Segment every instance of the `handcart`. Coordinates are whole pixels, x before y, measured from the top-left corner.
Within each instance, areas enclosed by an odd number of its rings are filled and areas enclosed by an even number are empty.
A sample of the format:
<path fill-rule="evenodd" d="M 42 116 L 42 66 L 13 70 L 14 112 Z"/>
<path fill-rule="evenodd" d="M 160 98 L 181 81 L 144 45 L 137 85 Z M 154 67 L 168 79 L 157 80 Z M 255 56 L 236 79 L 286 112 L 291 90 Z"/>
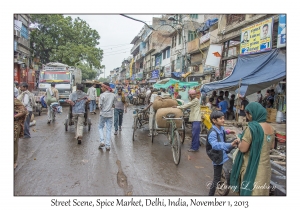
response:
<path fill-rule="evenodd" d="M 171 146 L 172 150 L 174 163 L 177 165 L 180 163 L 181 153 L 181 144 L 183 144 L 185 137 L 185 126 L 184 119 L 183 117 L 177 118 L 175 118 L 175 114 L 170 111 L 170 113 L 166 114 L 166 116 L 161 117 L 168 122 L 167 125 L 169 125 L 165 128 L 159 128 L 155 119 L 156 111 L 153 118 L 153 121 L 148 123 L 152 123 L 152 134 L 151 139 L 153 144 L 154 136 L 154 132 L 157 131 L 164 133 L 167 133 L 168 140 Z M 176 127 L 175 119 L 176 120 L 181 120 L 182 122 L 181 127 Z"/>
<path fill-rule="evenodd" d="M 69 105 L 69 112 L 66 119 L 65 120 L 64 124 L 65 126 L 65 131 L 68 131 L 68 126 L 74 125 L 74 123 L 72 111 L 72 107 L 73 106 Z M 88 118 L 88 103 L 85 103 L 85 107 L 84 120 L 85 118 L 84 122 L 84 126 L 88 125 L 88 131 L 90 131 L 92 123 L 91 124 L 91 120 L 92 119 Z"/>

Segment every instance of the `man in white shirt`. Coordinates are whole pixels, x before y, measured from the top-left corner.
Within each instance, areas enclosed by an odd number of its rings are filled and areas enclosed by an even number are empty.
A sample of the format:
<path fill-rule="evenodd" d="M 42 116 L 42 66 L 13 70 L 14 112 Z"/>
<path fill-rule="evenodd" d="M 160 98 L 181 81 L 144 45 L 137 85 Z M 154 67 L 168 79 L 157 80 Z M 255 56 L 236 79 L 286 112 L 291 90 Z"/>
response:
<path fill-rule="evenodd" d="M 33 109 L 32 105 L 30 101 L 30 97 L 29 94 L 31 94 L 28 89 L 28 84 L 26 82 L 22 82 L 24 83 L 21 83 L 20 88 L 22 92 L 22 94 L 20 94 L 18 98 L 23 104 L 26 108 L 28 112 L 28 114 L 25 120 L 24 127 L 24 137 L 22 138 L 31 138 L 30 133 L 30 128 L 29 130 L 30 124 L 30 122 Z"/>
<path fill-rule="evenodd" d="M 154 115 L 154 110 L 152 105 L 156 97 L 157 96 L 158 96 L 157 92 L 159 91 L 156 89 L 154 89 L 151 95 L 150 102 L 148 106 L 144 109 L 144 111 L 148 110 L 150 107 L 149 123 L 149 132 L 148 136 L 151 137 L 153 135 L 157 135 L 157 134 L 156 130 L 153 134 L 152 131 L 153 126 L 152 121 L 155 120 Z"/>
<path fill-rule="evenodd" d="M 97 93 L 96 84 L 93 84 L 92 87 L 89 88 L 87 92 L 87 94 L 90 100 L 89 109 L 90 107 L 90 113 L 92 114 L 96 114 L 95 109 L 96 111 L 96 103 Z"/>
<path fill-rule="evenodd" d="M 114 107 L 115 96 L 110 87 L 108 83 L 104 82 L 106 83 L 101 84 L 101 89 L 102 93 L 100 96 L 99 100 L 100 120 L 99 124 L 100 144 L 99 149 L 105 147 L 108 152 L 110 149 L 111 139 L 110 141 L 112 124 L 113 123 Z M 103 129 L 105 125 L 106 123 L 106 141 L 104 144 L 104 134 Z"/>

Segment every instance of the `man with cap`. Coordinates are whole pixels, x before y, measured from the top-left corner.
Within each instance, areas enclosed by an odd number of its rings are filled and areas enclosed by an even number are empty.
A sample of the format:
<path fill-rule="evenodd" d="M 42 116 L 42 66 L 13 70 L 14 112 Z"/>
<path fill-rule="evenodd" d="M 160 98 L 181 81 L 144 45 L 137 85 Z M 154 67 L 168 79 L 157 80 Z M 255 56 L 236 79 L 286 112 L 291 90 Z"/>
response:
<path fill-rule="evenodd" d="M 189 122 L 192 122 L 192 141 L 191 148 L 187 151 L 191 152 L 195 152 L 199 150 L 200 144 L 199 137 L 201 129 L 201 119 L 200 102 L 197 96 L 196 90 L 192 89 L 190 89 L 189 92 L 189 97 L 191 101 L 189 103 L 179 106 L 173 106 L 173 108 L 185 109 L 189 108 L 191 109 L 189 117 Z"/>
<path fill-rule="evenodd" d="M 108 152 L 110 149 L 111 143 L 110 139 L 111 135 L 111 130 L 113 121 L 114 111 L 114 106 L 115 96 L 112 90 L 107 82 L 105 82 L 101 84 L 101 89 L 102 93 L 99 98 L 99 103 L 100 117 L 99 126 L 100 144 L 99 149 L 105 147 Z M 106 123 L 106 141 L 104 144 L 104 134 L 103 129 L 105 125 Z"/>

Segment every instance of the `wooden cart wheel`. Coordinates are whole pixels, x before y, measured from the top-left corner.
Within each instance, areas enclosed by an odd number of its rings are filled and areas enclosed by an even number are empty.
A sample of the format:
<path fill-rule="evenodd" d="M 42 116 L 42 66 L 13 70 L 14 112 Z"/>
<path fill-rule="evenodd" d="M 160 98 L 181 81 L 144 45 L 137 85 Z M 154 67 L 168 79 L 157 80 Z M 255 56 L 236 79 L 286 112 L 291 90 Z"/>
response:
<path fill-rule="evenodd" d="M 65 124 L 64 122 L 65 127 L 65 131 L 68 131 L 68 119 L 69 118 L 65 119 Z"/>
<path fill-rule="evenodd" d="M 154 124 L 155 121 L 154 116 L 155 118 L 155 114 L 153 114 L 152 120 L 151 124 L 152 122 L 152 129 L 151 134 L 152 132 L 151 139 L 152 144 L 154 140 L 154 133 L 155 131 L 154 126 L 155 122 Z"/>
<path fill-rule="evenodd" d="M 182 125 L 182 130 L 179 131 L 179 134 L 181 138 L 180 139 L 180 140 L 183 145 L 185 138 L 185 124 L 184 119 Z"/>

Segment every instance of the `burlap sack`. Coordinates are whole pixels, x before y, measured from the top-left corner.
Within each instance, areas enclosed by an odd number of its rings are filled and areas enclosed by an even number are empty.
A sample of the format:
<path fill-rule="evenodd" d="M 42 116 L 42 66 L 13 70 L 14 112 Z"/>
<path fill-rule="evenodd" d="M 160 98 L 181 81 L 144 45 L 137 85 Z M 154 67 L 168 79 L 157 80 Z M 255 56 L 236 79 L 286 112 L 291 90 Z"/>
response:
<path fill-rule="evenodd" d="M 173 113 L 175 114 L 175 118 L 178 118 L 183 116 L 183 113 L 181 109 L 175 108 L 161 108 L 159 109 L 158 109 L 155 116 L 156 118 L 157 126 L 160 128 L 168 128 L 169 126 L 169 122 L 161 117 L 163 117 L 164 116 L 165 118 L 168 113 Z M 173 120 L 176 122 L 176 126 L 177 128 L 181 128 L 182 126 L 182 120 Z"/>
<path fill-rule="evenodd" d="M 272 123 L 276 122 L 277 109 L 270 108 L 266 108 L 267 112 L 267 117 L 266 121 Z"/>
<path fill-rule="evenodd" d="M 161 108 L 166 108 L 174 106 L 177 106 L 178 104 L 176 100 L 174 99 L 166 99 L 159 96 L 157 96 L 154 101 L 152 107 L 153 105 L 153 108 L 155 111 Z"/>

